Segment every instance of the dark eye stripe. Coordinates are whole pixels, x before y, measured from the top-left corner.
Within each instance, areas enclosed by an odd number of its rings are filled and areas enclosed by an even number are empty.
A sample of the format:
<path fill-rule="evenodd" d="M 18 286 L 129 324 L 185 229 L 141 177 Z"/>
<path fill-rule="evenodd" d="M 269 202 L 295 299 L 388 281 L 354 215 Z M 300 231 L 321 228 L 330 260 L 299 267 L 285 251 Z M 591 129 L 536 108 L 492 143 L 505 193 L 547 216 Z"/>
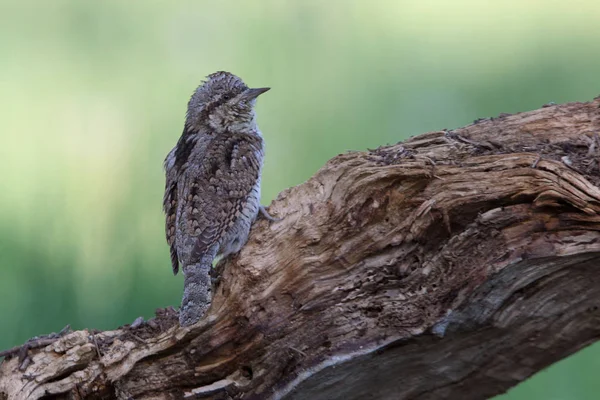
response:
<path fill-rule="evenodd" d="M 209 115 L 213 112 L 214 109 L 227 102 L 227 101 L 243 92 L 247 88 L 241 87 L 233 88 L 232 91 L 225 94 L 219 97 L 218 97 L 216 101 L 209 102 L 205 104 L 203 109 L 201 113 L 198 118 L 198 120 L 202 121 L 207 119 Z"/>

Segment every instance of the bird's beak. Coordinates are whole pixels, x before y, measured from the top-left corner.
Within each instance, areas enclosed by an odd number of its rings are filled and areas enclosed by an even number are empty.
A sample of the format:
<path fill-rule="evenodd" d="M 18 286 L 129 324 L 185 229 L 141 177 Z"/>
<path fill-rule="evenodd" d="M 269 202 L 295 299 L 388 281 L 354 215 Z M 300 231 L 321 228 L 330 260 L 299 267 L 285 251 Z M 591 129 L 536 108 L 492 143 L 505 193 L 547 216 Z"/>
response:
<path fill-rule="evenodd" d="M 244 94 L 244 97 L 249 100 L 257 98 L 260 95 L 271 89 L 267 87 L 264 88 L 251 88 L 246 90 Z"/>

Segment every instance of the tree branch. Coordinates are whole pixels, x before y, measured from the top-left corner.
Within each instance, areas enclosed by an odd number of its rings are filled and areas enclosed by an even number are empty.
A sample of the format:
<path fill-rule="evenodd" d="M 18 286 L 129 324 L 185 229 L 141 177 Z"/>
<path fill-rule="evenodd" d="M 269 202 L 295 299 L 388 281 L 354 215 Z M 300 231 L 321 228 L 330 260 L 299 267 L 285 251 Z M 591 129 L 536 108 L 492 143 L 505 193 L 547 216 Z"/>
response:
<path fill-rule="evenodd" d="M 597 276 L 600 257 L 600 98 L 590 102 L 546 107 L 531 112 L 478 121 L 462 129 L 426 133 L 396 145 L 336 156 L 304 184 L 282 191 L 268 212 L 284 219 L 277 222 L 258 220 L 242 253 L 221 264 L 222 278 L 207 316 L 192 328 L 180 328 L 173 310 L 161 310 L 157 317 L 140 325 L 103 332 L 79 331 L 65 334 L 47 347 L 29 350 L 31 361 L 24 371 L 18 371 L 19 359 L 8 357 L 0 367 L 0 398 L 19 399 L 59 398 L 120 399 L 235 398 L 336 399 L 392 398 L 413 399 L 481 399 L 501 393 L 539 370 L 595 341 L 600 335 L 600 281 Z"/>

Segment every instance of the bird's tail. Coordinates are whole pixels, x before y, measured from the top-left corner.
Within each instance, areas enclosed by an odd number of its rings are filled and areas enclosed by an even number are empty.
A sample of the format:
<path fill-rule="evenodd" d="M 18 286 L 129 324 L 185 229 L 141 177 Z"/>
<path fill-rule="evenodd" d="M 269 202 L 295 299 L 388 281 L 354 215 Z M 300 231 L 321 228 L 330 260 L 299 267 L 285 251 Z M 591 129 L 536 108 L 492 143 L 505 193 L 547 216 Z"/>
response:
<path fill-rule="evenodd" d="M 207 259 L 199 263 L 188 265 L 183 267 L 184 281 L 184 291 L 179 318 L 181 326 L 187 326 L 196 323 L 204 314 L 210 305 L 212 296 L 211 289 L 211 280 L 210 273 L 212 266 L 212 260 Z"/>

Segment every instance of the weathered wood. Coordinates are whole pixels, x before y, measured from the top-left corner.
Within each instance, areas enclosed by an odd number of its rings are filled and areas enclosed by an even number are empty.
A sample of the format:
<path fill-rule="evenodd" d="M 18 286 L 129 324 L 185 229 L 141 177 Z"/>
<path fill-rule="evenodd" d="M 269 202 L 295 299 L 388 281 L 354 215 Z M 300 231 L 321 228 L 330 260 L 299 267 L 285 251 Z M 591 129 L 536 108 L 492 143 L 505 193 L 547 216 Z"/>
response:
<path fill-rule="evenodd" d="M 336 156 L 304 184 L 282 192 L 270 207 L 270 213 L 284 219 L 273 224 L 260 219 L 241 253 L 220 266 L 223 275 L 207 317 L 189 329 L 178 328 L 175 314 L 167 310 L 142 326 L 92 333 L 86 330 L 70 333 L 45 348 L 30 350 L 32 363 L 21 373 L 17 357 L 5 360 L 0 367 L 0 397 L 15 399 L 63 398 L 176 399 L 180 398 L 393 399 L 482 399 L 502 392 L 546 366 L 595 341 L 600 335 L 600 137 L 600 98 L 591 102 L 545 107 L 535 111 L 482 120 L 460 129 L 427 133 L 397 145 Z"/>

